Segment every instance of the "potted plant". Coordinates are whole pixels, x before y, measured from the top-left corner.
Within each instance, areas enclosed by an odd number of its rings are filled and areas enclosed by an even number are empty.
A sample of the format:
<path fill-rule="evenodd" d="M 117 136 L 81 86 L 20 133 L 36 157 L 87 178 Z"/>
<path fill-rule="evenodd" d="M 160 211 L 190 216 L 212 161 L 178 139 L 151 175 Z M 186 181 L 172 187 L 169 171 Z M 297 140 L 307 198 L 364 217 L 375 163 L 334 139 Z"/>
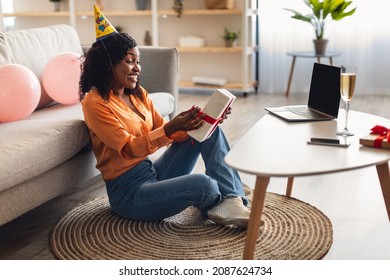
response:
<path fill-rule="evenodd" d="M 234 32 L 235 31 L 231 31 L 226 27 L 224 27 L 224 35 L 221 37 L 223 38 L 225 42 L 225 46 L 228 47 L 236 47 L 238 38 L 240 37 L 240 31 Z"/>
<path fill-rule="evenodd" d="M 313 40 L 315 47 L 316 54 L 321 54 L 325 53 L 326 45 L 328 41 L 327 39 L 324 39 L 324 35 L 326 24 L 332 20 L 337 21 L 354 14 L 356 10 L 356 8 L 351 9 L 347 11 L 348 6 L 352 3 L 352 1 L 338 0 L 303 0 L 306 6 L 310 7 L 311 13 L 304 15 L 294 9 L 284 9 L 293 13 L 292 18 L 306 22 L 310 23 L 313 27 L 315 32 L 316 39 Z"/>
<path fill-rule="evenodd" d="M 180 18 L 182 14 L 184 6 L 184 0 L 174 0 L 173 3 L 172 9 L 174 10 L 178 18 Z"/>
<path fill-rule="evenodd" d="M 54 3 L 54 11 L 56 12 L 60 11 L 60 4 L 61 0 L 49 0 L 49 1 Z"/>

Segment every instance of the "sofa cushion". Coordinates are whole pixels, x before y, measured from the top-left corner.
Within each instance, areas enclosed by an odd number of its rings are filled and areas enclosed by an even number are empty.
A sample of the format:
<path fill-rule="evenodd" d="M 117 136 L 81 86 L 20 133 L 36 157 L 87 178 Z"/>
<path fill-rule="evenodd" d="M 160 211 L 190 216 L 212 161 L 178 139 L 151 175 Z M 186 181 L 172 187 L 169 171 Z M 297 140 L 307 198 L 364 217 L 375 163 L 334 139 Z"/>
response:
<path fill-rule="evenodd" d="M 79 38 L 75 30 L 69 25 L 62 24 L 60 25 L 55 25 L 43 28 L 35 28 L 10 32 L 0 32 L 0 65 L 14 63 L 23 65 L 32 70 L 37 76 L 41 84 L 41 99 L 38 105 L 38 108 L 44 107 L 54 101 L 47 95 L 47 94 L 42 85 L 42 73 L 48 61 L 60 52 L 74 52 L 81 55 L 83 53 Z"/>
<path fill-rule="evenodd" d="M 4 190 L 35 177 L 59 165 L 74 156 L 90 142 L 89 134 L 86 126 L 82 118 L 81 108 L 80 104 L 70 106 L 56 105 L 36 112 L 24 120 L 8 123 L 1 123 L 0 126 L 0 191 Z"/>
<path fill-rule="evenodd" d="M 0 191 L 30 179 L 43 173 L 53 168 L 69 159 L 76 154 L 89 143 L 89 137 L 87 129 L 83 121 L 72 119 L 70 120 L 54 120 L 50 121 L 32 120 L 13 124 L 13 128 L 9 129 L 8 124 L 4 124 L 5 128 L 1 127 L 0 140 L 2 144 L 0 152 L 0 168 L 1 172 L 0 183 Z M 6 134 L 12 129 L 12 134 Z"/>
<path fill-rule="evenodd" d="M 149 96 L 158 112 L 163 116 L 165 116 L 168 120 L 170 113 L 171 115 L 174 111 L 175 101 L 173 95 L 170 94 L 165 92 L 157 92 L 149 94 Z"/>

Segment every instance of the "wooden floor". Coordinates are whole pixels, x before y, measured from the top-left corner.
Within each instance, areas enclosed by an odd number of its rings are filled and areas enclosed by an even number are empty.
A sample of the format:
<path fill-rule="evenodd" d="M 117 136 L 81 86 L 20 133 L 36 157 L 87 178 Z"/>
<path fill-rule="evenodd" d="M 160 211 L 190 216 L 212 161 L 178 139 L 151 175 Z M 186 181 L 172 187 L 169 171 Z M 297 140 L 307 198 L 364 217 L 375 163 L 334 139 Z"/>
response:
<path fill-rule="evenodd" d="M 327 175 L 295 178 L 293 196 L 316 207 L 326 214 L 332 221 L 334 232 L 334 242 L 325 259 L 337 260 L 355 259 L 390 260 L 390 223 L 387 216 L 381 191 L 375 168 L 369 167 L 364 169 Z M 93 198 L 105 195 L 105 190 L 99 177 L 92 180 L 87 184 L 79 187 L 71 193 L 57 198 L 13 221 L 0 227 L 0 259 L 20 259 L 24 260 L 31 259 L 49 260 L 54 258 L 49 245 L 49 237 L 51 228 L 62 215 L 74 207 Z M 239 96 L 235 101 L 231 115 L 228 120 L 221 125 L 230 142 L 231 146 L 258 120 L 265 114 L 264 107 L 306 103 L 307 96 L 292 94 L 287 99 L 283 94 L 271 95 L 259 94 L 250 94 L 246 97 Z M 351 109 L 370 113 L 390 118 L 390 96 L 361 96 L 357 95 L 351 103 Z M 179 103 L 179 110 L 185 110 L 195 104 L 201 106 L 205 105 L 209 92 L 187 92 L 181 93 Z M 272 178 L 269 186 L 268 191 L 283 194 L 285 190 L 286 180 L 282 178 Z M 255 176 L 240 173 L 243 181 L 250 186 L 254 186 Z M 203 166 L 199 160 L 195 172 L 202 172 Z"/>

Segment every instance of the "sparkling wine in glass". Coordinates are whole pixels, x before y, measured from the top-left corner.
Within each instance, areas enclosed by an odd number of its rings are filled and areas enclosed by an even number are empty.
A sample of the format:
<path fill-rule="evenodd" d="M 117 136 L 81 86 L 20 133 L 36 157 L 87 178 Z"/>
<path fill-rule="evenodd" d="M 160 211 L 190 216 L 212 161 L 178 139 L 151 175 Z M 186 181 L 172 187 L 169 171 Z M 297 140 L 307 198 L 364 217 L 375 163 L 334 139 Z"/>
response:
<path fill-rule="evenodd" d="M 353 133 L 348 130 L 348 120 L 349 106 L 349 102 L 351 101 L 354 94 L 356 75 L 357 66 L 355 65 L 341 65 L 340 80 L 340 91 L 341 97 L 345 104 L 345 126 L 343 130 L 337 132 L 337 135 L 346 136 L 350 136 L 354 135 Z"/>

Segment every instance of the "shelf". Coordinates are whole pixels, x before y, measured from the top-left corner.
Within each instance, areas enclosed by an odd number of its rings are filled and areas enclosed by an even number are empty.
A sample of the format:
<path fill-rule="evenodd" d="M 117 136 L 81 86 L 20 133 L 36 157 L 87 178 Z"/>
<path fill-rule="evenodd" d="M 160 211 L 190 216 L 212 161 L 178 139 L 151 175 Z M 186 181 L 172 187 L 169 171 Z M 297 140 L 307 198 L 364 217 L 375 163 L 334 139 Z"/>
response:
<path fill-rule="evenodd" d="M 69 11 L 61 11 L 57 12 L 21 12 L 5 13 L 4 12 L 3 17 L 69 17 L 70 15 Z"/>
<path fill-rule="evenodd" d="M 240 53 L 243 51 L 243 47 L 233 47 L 215 46 L 195 47 L 184 47 L 176 46 L 176 49 L 181 53 Z M 254 53 L 252 52 L 258 51 L 258 46 L 254 46 L 252 47 L 248 47 L 244 50 L 246 50 L 246 55 L 250 55 Z"/>
<path fill-rule="evenodd" d="M 192 9 L 194 10 L 188 9 L 184 9 L 182 15 L 183 16 L 203 16 L 224 15 L 242 15 L 242 10 L 236 9 L 212 9 L 214 10 L 208 9 Z M 168 15 L 172 15 L 176 16 L 176 12 L 171 9 L 169 10 L 160 10 L 158 11 L 158 15 L 163 16 Z"/>
<path fill-rule="evenodd" d="M 132 10 L 114 11 L 110 11 L 106 10 L 108 11 L 104 11 L 104 15 L 108 17 L 115 16 L 151 16 L 152 14 L 151 10 Z M 91 11 L 86 11 L 82 12 L 77 12 L 77 16 L 94 16 L 94 13 Z"/>
<path fill-rule="evenodd" d="M 229 48 L 221 46 L 222 47 L 214 46 L 211 46 L 207 47 L 176 47 L 179 53 L 241 53 L 243 49 L 242 47 Z"/>
<path fill-rule="evenodd" d="M 255 81 L 252 82 L 245 85 L 240 83 L 227 83 L 223 85 L 213 86 L 215 85 L 197 84 L 190 82 L 183 81 L 179 83 L 179 86 L 182 88 L 223 88 L 227 89 L 244 90 L 248 90 L 253 88 L 257 86 L 257 82 Z"/>
<path fill-rule="evenodd" d="M 241 15 L 243 11 L 237 9 L 223 10 L 214 10 L 200 9 L 195 10 L 184 10 L 182 16 L 196 16 L 203 15 L 201 16 L 224 15 Z M 113 11 L 105 10 L 103 15 L 107 16 L 150 16 L 153 12 L 150 10 L 133 10 L 117 11 Z M 162 16 L 171 15 L 176 16 L 175 11 L 171 10 L 159 10 L 158 15 Z M 93 16 L 93 11 L 85 11 L 83 12 L 77 12 L 77 16 Z"/>

